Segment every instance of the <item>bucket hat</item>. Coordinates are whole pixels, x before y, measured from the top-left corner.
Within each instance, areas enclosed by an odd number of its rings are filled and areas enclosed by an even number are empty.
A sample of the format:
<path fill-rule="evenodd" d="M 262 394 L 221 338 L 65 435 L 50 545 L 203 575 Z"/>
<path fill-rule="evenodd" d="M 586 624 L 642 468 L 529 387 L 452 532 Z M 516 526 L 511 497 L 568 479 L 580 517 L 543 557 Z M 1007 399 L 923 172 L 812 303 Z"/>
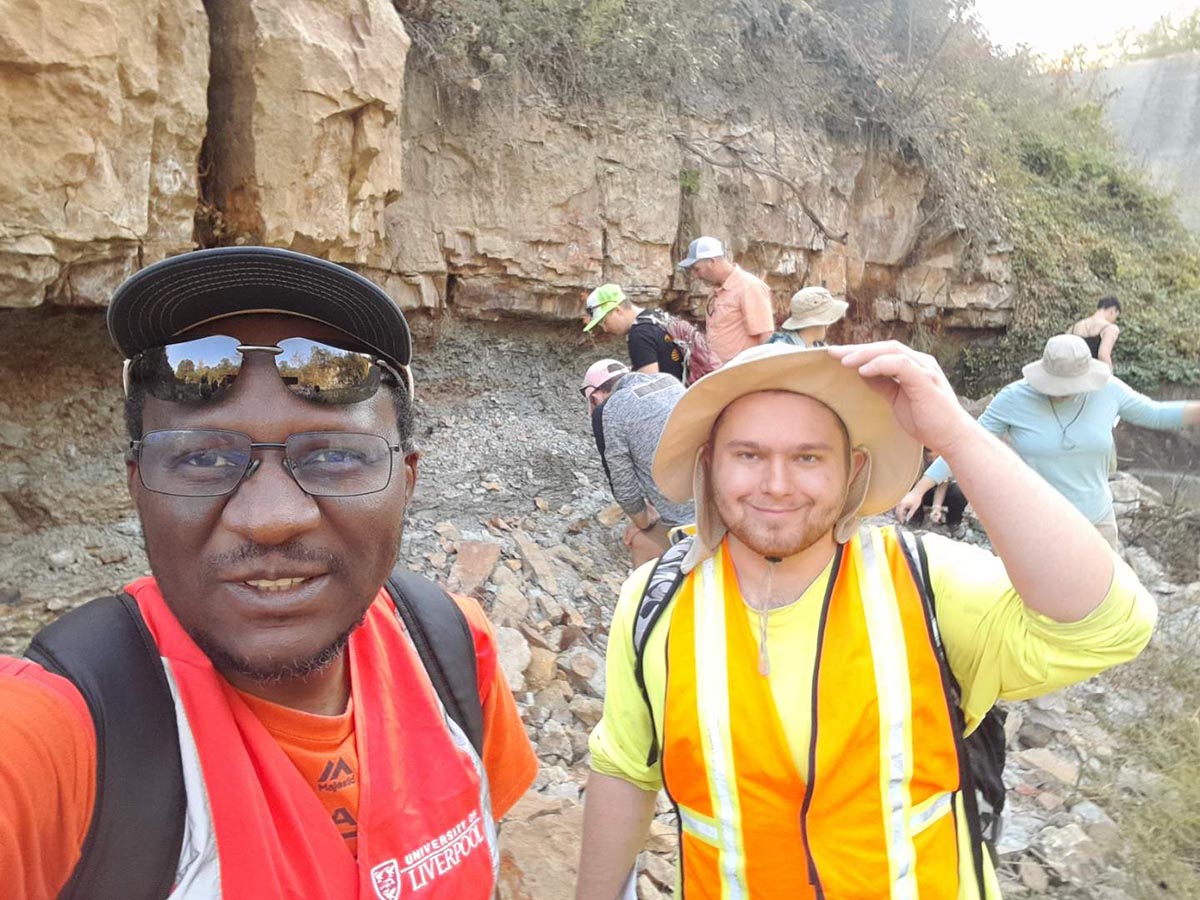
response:
<path fill-rule="evenodd" d="M 893 507 L 910 489 L 921 471 L 922 445 L 901 428 L 887 402 L 855 370 L 832 358 L 826 348 L 804 348 L 783 344 L 765 344 L 745 350 L 720 369 L 701 378 L 686 391 L 670 415 L 661 436 L 652 468 L 653 477 L 665 496 L 676 503 L 695 497 L 697 514 L 697 541 L 683 564 L 688 570 L 715 550 L 726 532 L 716 509 L 701 452 L 709 441 L 715 422 L 725 408 L 742 397 L 763 391 L 786 391 L 806 395 L 828 406 L 845 425 L 852 448 L 865 454 L 866 461 L 849 486 L 849 494 L 834 533 L 840 543 L 851 537 L 861 516 L 876 515 Z"/>
<path fill-rule="evenodd" d="M 848 308 L 848 302 L 834 298 L 826 288 L 819 286 L 811 286 L 798 291 L 792 295 L 790 305 L 790 317 L 783 322 L 781 327 L 786 330 L 797 330 L 812 326 L 831 325 L 843 318 Z"/>
<path fill-rule="evenodd" d="M 1037 391 L 1048 396 L 1064 396 L 1094 391 L 1104 386 L 1111 376 L 1111 371 L 1106 364 L 1093 358 L 1085 340 L 1075 335 L 1064 334 L 1051 337 L 1045 345 L 1042 358 L 1023 367 L 1022 371 L 1027 381 Z"/>

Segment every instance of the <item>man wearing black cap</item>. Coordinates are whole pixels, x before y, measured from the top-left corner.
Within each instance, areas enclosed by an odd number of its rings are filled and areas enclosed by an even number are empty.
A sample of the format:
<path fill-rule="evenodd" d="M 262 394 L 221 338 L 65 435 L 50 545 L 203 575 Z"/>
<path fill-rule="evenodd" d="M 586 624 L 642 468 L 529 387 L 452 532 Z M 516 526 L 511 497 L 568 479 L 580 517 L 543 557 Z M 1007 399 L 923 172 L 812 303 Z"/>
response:
<path fill-rule="evenodd" d="M 35 637 L 26 660 L 0 659 L 0 835 L 0 869 L 11 897 L 305 897 L 492 896 L 498 865 L 495 822 L 530 785 L 537 765 L 498 663 L 493 633 L 478 606 L 410 576 L 391 575 L 419 459 L 412 442 L 411 340 L 404 317 L 381 289 L 347 269 L 311 257 L 268 248 L 226 248 L 186 254 L 151 266 L 121 285 L 108 308 L 109 330 L 125 358 L 128 486 L 141 518 L 152 575 L 68 614 Z"/>

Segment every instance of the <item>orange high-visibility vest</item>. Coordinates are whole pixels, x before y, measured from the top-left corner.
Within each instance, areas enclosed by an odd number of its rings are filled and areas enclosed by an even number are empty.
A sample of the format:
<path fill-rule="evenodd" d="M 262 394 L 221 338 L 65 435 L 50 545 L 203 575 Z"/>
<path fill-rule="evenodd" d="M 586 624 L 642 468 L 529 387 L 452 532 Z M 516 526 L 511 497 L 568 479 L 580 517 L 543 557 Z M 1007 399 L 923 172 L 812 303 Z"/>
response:
<path fill-rule="evenodd" d="M 227 900 L 391 900 L 440 897 L 491 898 L 500 859 L 485 770 L 467 737 L 443 711 L 432 684 L 385 591 L 381 590 L 347 644 L 360 779 L 357 855 L 353 857 L 321 801 L 272 736 L 169 611 L 153 577 L 127 585 L 158 648 L 175 702 L 187 803 L 187 824 L 172 900 L 221 897 Z"/>
<path fill-rule="evenodd" d="M 758 673 L 758 644 L 746 617 L 728 552 L 699 566 L 680 586 L 670 624 L 662 765 L 665 786 L 680 815 L 682 895 L 691 900 L 828 898 L 832 900 L 950 900 L 980 896 L 963 834 L 958 745 L 930 621 L 895 531 L 863 530 L 839 552 L 822 610 L 812 685 L 796 685 L 813 704 L 807 785 L 794 762 L 766 677 Z"/>

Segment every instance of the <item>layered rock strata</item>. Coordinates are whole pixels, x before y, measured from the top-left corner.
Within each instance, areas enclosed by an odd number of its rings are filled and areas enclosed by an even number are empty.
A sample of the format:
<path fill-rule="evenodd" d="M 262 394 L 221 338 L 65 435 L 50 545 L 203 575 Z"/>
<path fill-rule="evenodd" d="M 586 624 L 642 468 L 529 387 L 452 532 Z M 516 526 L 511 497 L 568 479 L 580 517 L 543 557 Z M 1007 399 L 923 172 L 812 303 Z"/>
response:
<path fill-rule="evenodd" d="M 385 0 L 252 0 L 239 4 L 192 0 L 125 0 L 101 8 L 82 0 L 26 5 L 9 19 L 0 45 L 1 147 L 9 164 L 0 186 L 7 214 L 0 228 L 0 305 L 102 304 L 125 275 L 160 257 L 196 246 L 252 242 L 289 247 L 354 265 L 384 285 L 404 308 L 450 309 L 465 317 L 575 318 L 583 295 L 602 280 L 618 281 L 635 299 L 702 311 L 704 293 L 673 266 L 689 239 L 703 232 L 723 237 L 744 266 L 763 275 L 776 290 L 781 313 L 792 290 L 820 283 L 854 301 L 845 338 L 923 322 L 954 328 L 997 329 L 1008 322 L 1014 289 L 1004 246 L 968 253 L 961 233 L 938 216 L 927 172 L 871 137 L 837 142 L 794 126 L 763 121 L 737 125 L 697 121 L 650 109 L 599 111 L 587 122 L 518 99 L 524 92 L 439 86 L 424 73 L 404 73 L 409 40 L 394 6 Z M 728 167 L 750 158 L 754 167 Z"/>

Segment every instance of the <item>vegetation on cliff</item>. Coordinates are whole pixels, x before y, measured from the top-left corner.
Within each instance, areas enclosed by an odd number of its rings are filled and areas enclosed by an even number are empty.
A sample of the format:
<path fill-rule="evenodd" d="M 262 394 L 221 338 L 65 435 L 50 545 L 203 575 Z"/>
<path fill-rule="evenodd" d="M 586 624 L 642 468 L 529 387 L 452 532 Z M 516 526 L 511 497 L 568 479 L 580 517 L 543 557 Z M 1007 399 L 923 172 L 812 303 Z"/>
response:
<path fill-rule="evenodd" d="M 971 0 L 546 0 L 395 0 L 415 43 L 410 66 L 433 73 L 450 89 L 481 95 L 516 89 L 582 116 L 608 108 L 642 107 L 649 118 L 666 111 L 753 124 L 784 117 L 839 139 L 860 140 L 923 166 L 932 176 L 925 229 L 932 237 L 958 233 L 966 243 L 965 266 L 975 265 L 989 246 L 1011 244 L 1019 287 L 1012 327 L 1002 339 L 974 344 L 954 360 L 963 390 L 976 394 L 1016 378 L 1020 365 L 1039 355 L 1044 339 L 1092 310 L 1099 295 L 1116 292 L 1127 303 L 1117 373 L 1139 388 L 1152 390 L 1164 383 L 1200 383 L 1200 246 L 1175 220 L 1167 203 L 1128 169 L 1103 126 L 1098 104 L 1039 72 L 1034 58 L 997 52 L 971 21 Z"/>

